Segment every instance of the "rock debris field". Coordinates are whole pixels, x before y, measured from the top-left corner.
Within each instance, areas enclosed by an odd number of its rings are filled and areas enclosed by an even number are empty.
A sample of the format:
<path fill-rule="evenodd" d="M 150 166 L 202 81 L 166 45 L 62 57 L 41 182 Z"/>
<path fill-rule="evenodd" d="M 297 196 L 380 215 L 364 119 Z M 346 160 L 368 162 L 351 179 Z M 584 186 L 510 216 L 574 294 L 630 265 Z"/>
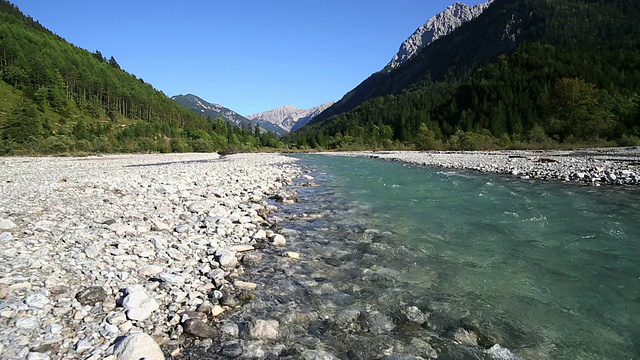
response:
<path fill-rule="evenodd" d="M 262 154 L 219 156 L 215 154 L 176 154 L 172 155 L 120 155 L 80 158 L 0 158 L 0 359 L 164 359 L 160 346 L 175 343 L 185 334 L 207 338 L 213 330 L 207 323 L 233 308 L 237 293 L 255 288 L 256 284 L 242 281 L 241 258 L 259 246 L 277 248 L 286 244 L 286 238 L 272 231 L 266 219 L 277 208 L 266 201 L 270 195 L 287 202 L 283 188 L 301 174 L 293 159 L 278 155 Z M 249 330 L 255 338 L 270 339 L 277 335 L 277 322 L 267 319 L 255 319 Z M 294 257 L 298 254 L 283 251 L 281 255 Z"/>

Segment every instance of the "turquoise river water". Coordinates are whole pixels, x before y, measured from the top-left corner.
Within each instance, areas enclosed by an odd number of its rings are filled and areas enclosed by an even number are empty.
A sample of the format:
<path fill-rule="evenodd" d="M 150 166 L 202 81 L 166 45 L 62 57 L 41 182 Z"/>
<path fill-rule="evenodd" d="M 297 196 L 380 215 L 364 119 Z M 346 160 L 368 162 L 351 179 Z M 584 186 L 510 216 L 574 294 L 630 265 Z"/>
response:
<path fill-rule="evenodd" d="M 377 257 L 377 265 L 396 270 L 413 296 L 422 300 L 434 314 L 445 312 L 449 318 L 469 318 L 491 337 L 521 357 L 535 359 L 638 359 L 640 355 L 640 189 L 624 187 L 594 187 L 556 182 L 523 180 L 508 176 L 425 167 L 371 159 L 327 156 L 299 156 L 304 164 L 313 169 L 319 186 L 325 193 L 312 201 L 338 201 L 358 205 L 353 209 L 337 215 L 342 219 L 348 217 L 367 228 L 394 235 L 385 237 L 389 254 Z"/>

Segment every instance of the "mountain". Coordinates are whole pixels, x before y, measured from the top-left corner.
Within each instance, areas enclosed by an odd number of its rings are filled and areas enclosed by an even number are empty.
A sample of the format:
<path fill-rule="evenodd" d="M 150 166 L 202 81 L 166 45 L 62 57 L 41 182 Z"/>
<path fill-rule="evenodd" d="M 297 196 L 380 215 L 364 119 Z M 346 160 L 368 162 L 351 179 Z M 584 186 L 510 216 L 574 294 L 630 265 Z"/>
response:
<path fill-rule="evenodd" d="M 433 17 L 420 27 L 401 45 L 400 49 L 387 66 L 381 71 L 373 74 L 348 93 L 338 102 L 311 121 L 311 123 L 317 123 L 344 112 L 351 110 L 366 100 L 386 94 L 386 88 L 393 87 L 393 92 L 399 91 L 408 85 L 404 83 L 397 83 L 389 76 L 396 68 L 412 59 L 424 48 L 449 34 L 480 15 L 494 2 L 492 0 L 472 7 L 462 3 L 458 2 L 448 7 L 444 11 Z M 507 44 L 496 51 L 507 51 L 510 44 Z M 444 67 L 449 65 L 448 59 L 440 59 L 444 62 Z M 501 32 L 505 29 L 497 29 Z"/>
<path fill-rule="evenodd" d="M 7 1 L 0 0 L 0 154 L 68 153 L 72 152 L 152 152 L 213 151 L 270 145 L 279 146 L 279 141 L 267 135 L 258 137 L 251 129 L 233 128 L 222 122 L 213 122 L 177 104 L 145 81 L 123 70 L 114 57 L 107 58 L 98 51 L 90 52 L 73 45 L 50 31 Z"/>
<path fill-rule="evenodd" d="M 640 21 L 640 2 L 628 0 L 595 1 L 591 0 L 496 0 L 477 17 L 445 36 L 426 46 L 402 65 L 374 74 L 305 126 L 286 138 L 298 147 L 348 148 L 395 147 L 414 146 L 420 148 L 467 149 L 506 147 L 538 147 L 612 145 L 640 145 Z"/>
<path fill-rule="evenodd" d="M 335 102 L 328 102 L 322 105 L 309 109 L 303 109 L 293 106 L 288 105 L 264 112 L 251 115 L 247 117 L 260 126 L 264 126 L 267 124 L 271 124 L 281 129 L 283 134 L 297 129 L 309 122 L 313 118 L 332 105 Z"/>
<path fill-rule="evenodd" d="M 208 102 L 191 93 L 186 95 L 178 95 L 171 97 L 171 99 L 182 106 L 197 112 L 213 120 L 218 117 L 221 117 L 225 120 L 234 125 L 239 126 L 250 124 L 250 120 L 235 112 L 221 105 Z"/>
<path fill-rule="evenodd" d="M 431 18 L 423 25 L 418 28 L 407 40 L 402 43 L 398 52 L 392 59 L 387 66 L 387 68 L 396 68 L 404 63 L 418 53 L 418 51 L 440 38 L 447 35 L 452 32 L 463 24 L 478 17 L 494 0 L 489 0 L 488 2 L 478 4 L 474 7 L 458 2 L 448 7 L 442 12 Z"/>

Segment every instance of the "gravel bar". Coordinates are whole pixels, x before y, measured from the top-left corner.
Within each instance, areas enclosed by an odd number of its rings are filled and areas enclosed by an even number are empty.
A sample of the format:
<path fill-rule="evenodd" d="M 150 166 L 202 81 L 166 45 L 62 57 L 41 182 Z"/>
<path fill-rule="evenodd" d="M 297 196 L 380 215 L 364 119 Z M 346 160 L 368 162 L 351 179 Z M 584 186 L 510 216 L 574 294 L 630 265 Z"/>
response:
<path fill-rule="evenodd" d="M 367 157 L 404 162 L 421 165 L 496 173 L 509 174 L 526 179 L 544 179 L 584 183 L 597 186 L 602 185 L 640 185 L 640 147 L 628 147 L 626 148 L 603 148 L 579 150 L 531 151 L 446 152 L 423 152 L 401 151 L 361 152 L 346 152 L 322 153 L 326 155 Z"/>
<path fill-rule="evenodd" d="M 276 154 L 242 154 L 220 157 L 216 154 L 170 154 L 166 155 L 117 155 L 76 158 L 43 158 L 9 157 L 0 160 L 0 359 L 164 359 L 161 349 L 177 343 L 186 335 L 205 337 L 213 331 L 209 324 L 218 316 L 233 309 L 233 303 L 224 299 L 238 292 L 253 289 L 255 284 L 243 281 L 241 260 L 245 254 L 259 251 L 259 246 L 276 248 L 287 242 L 283 235 L 275 233 L 267 219 L 277 208 L 266 201 L 270 197 L 289 202 L 284 187 L 302 173 L 294 159 Z M 258 320 L 253 331 L 256 337 L 269 337 L 274 325 L 267 320 Z"/>

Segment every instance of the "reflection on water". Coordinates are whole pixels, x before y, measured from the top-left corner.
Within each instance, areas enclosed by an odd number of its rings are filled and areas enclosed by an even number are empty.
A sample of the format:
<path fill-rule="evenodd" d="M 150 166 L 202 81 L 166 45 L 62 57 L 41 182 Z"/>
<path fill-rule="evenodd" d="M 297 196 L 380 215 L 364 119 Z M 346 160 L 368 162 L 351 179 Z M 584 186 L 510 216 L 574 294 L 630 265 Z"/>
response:
<path fill-rule="evenodd" d="M 368 159 L 303 156 L 304 162 L 315 168 L 319 187 L 301 190 L 301 203 L 286 209 L 291 218 L 281 223 L 294 231 L 291 236 L 303 252 L 323 263 L 322 281 L 313 280 L 329 294 L 322 308 L 331 313 L 339 312 L 334 307 L 374 304 L 379 311 L 393 318 L 402 308 L 413 304 L 430 315 L 430 331 L 446 337 L 460 325 L 476 328 L 493 343 L 499 343 L 527 359 L 633 359 L 640 355 L 640 258 L 640 225 L 637 221 L 640 210 L 640 191 L 627 188 L 594 188 L 556 182 L 528 181 L 503 176 L 434 169 Z M 292 215 L 301 213 L 321 215 L 306 218 Z M 331 346 L 339 349 L 341 341 L 335 338 Z M 342 304 L 335 293 L 344 293 L 345 299 Z M 409 329 L 406 336 L 417 338 Z"/>

